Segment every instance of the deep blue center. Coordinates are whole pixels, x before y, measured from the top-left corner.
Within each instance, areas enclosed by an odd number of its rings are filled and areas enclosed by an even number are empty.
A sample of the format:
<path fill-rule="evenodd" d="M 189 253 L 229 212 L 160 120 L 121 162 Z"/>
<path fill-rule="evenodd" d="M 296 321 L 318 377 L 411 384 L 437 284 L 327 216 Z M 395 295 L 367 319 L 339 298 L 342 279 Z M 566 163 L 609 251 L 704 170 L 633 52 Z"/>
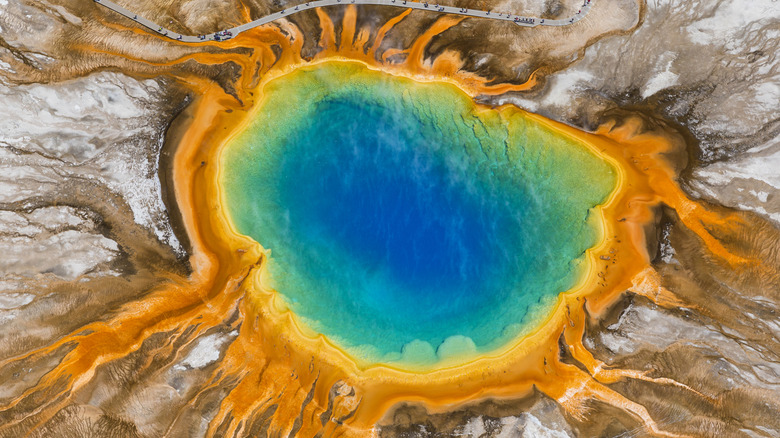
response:
<path fill-rule="evenodd" d="M 405 296 L 383 297 L 395 300 L 421 298 L 442 299 L 440 295 L 477 287 L 495 265 L 495 245 L 501 245 L 501 229 L 508 226 L 506 204 L 469 190 L 465 182 L 473 180 L 422 143 L 427 137 L 381 109 L 343 102 L 326 102 L 317 110 L 320 115 L 305 133 L 290 142 L 306 152 L 288 154 L 281 169 L 285 176 L 282 203 L 289 207 L 291 224 L 301 238 L 315 245 L 336 245 L 349 253 L 368 270 L 385 271 L 397 284 L 401 284 Z"/>

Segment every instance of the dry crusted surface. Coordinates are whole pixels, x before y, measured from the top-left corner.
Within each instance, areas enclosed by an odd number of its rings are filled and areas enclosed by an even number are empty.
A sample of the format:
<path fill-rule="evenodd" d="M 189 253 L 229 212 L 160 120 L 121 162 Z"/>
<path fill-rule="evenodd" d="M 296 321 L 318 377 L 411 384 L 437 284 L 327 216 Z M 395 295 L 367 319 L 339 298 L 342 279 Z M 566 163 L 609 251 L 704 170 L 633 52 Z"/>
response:
<path fill-rule="evenodd" d="M 75 0 L 49 1 L 0 0 L 0 253 L 0 359 L 15 356 L 50 342 L 142 295 L 174 273 L 187 275 L 187 242 L 178 231 L 175 207 L 166 188 L 165 131 L 190 96 L 171 76 L 195 75 L 216 82 L 229 92 L 237 74 L 235 65 L 163 64 L 198 50 L 130 31 L 129 23 L 89 2 Z M 571 28 L 518 29 L 508 24 L 470 19 L 433 39 L 425 54 L 431 58 L 445 49 L 460 51 L 466 69 L 498 81 L 523 82 L 536 70 L 542 83 L 532 91 L 484 99 L 489 103 L 511 103 L 588 130 L 608 120 L 638 115 L 655 128 L 678 131 L 686 140 L 689 156 L 676 158 L 687 193 L 712 203 L 749 212 L 753 227 L 727 237 L 744 251 L 778 267 L 780 212 L 780 82 L 777 59 L 780 45 L 780 3 L 771 0 L 661 1 L 598 0 L 587 18 Z M 628 379 L 609 387 L 645 407 L 663 430 L 700 436 L 780 436 L 780 375 L 778 306 L 780 286 L 776 271 L 736 274 L 706 254 L 696 236 L 681 224 L 673 211 L 659 211 L 651 250 L 663 283 L 687 305 L 670 311 L 630 292 L 603 318 L 588 325 L 584 342 L 597 358 L 612 367 L 647 371 L 649 376 L 671 378 L 698 391 Z M 29 423 L 34 436 L 161 436 L 170 426 L 169 410 L 186 402 L 181 396 L 198 387 L 235 335 L 227 326 L 214 328 L 176 354 L 159 355 L 165 334 L 150 336 L 136 352 L 102 367 L 71 403 L 44 424 Z M 637 417 L 594 400 L 584 418 L 574 418 L 542 393 L 515 400 L 489 400 L 432 414 L 416 404 L 397 405 L 378 428 L 381 436 L 441 436 L 644 436 L 646 432 Z M 177 31 L 203 33 L 243 22 L 238 3 L 209 0 L 178 2 L 147 0 L 125 5 Z M 0 369 L 0 401 L 12 400 L 32 385 L 65 354 L 66 350 Z M 512 11 L 547 17 L 568 16 L 578 5 L 575 1 L 521 0 L 495 2 L 452 2 L 456 6 Z M 438 17 L 415 11 L 383 42 L 383 48 L 405 48 Z M 373 31 L 398 11 L 366 6 L 359 8 L 358 25 Z M 187 436 L 202 436 L 214 411 L 193 412 Z M 320 32 L 313 11 L 291 18 L 307 35 Z M 246 1 L 252 18 L 292 3 Z M 307 39 L 303 53 L 317 53 L 316 39 Z M 225 394 L 213 389 L 207 398 L 216 404 Z M 342 12 L 335 7 L 327 12 L 338 22 Z"/>

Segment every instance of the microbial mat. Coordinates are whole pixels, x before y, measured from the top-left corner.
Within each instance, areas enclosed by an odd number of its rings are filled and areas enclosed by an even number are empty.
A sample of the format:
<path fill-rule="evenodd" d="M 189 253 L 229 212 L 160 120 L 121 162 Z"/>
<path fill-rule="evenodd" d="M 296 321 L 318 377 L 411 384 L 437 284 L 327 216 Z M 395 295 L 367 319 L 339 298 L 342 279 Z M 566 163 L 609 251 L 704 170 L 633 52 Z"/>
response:
<path fill-rule="evenodd" d="M 602 239 L 600 205 L 607 200 L 616 183 L 616 170 L 583 144 L 530 119 L 516 107 L 493 109 L 477 105 L 456 86 L 442 82 L 419 82 L 370 69 L 359 63 L 327 62 L 295 70 L 268 83 L 250 121 L 231 140 L 220 161 L 223 198 L 237 232 L 251 237 L 269 251 L 270 287 L 276 290 L 304 328 L 322 334 L 359 363 L 418 368 L 463 362 L 499 348 L 534 330 L 544 321 L 559 296 L 576 285 L 588 267 L 585 252 Z"/>

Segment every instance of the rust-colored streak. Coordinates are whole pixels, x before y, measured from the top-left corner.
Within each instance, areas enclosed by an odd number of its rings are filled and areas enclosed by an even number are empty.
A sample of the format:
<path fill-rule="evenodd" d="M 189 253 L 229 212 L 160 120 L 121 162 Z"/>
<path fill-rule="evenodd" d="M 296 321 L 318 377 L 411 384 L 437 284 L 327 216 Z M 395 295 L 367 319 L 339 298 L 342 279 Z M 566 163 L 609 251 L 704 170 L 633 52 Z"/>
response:
<path fill-rule="evenodd" d="M 373 53 L 377 53 L 388 32 L 411 13 L 412 9 L 406 9 L 401 13 L 397 15 L 382 25 L 378 31 L 373 44 L 370 50 Z"/>
<path fill-rule="evenodd" d="M 364 54 L 365 54 L 365 47 L 368 42 L 370 38 L 370 32 L 368 29 L 362 28 L 359 33 L 353 45 L 355 50 Z"/>
<path fill-rule="evenodd" d="M 253 21 L 250 9 L 246 2 L 242 0 L 239 0 L 239 6 L 241 13 L 241 17 L 244 22 L 249 22 Z"/>
<path fill-rule="evenodd" d="M 321 31 L 320 40 L 320 46 L 325 49 L 335 49 L 335 34 L 334 25 L 332 21 L 325 11 L 321 8 L 317 8 L 316 13 L 320 22 Z"/>
<path fill-rule="evenodd" d="M 417 38 L 408 50 L 408 56 L 406 64 L 407 69 L 415 73 L 425 71 L 425 65 L 424 52 L 426 48 L 430 43 L 432 39 L 458 24 L 466 18 L 459 16 L 444 15 L 432 24 L 433 25 Z"/>
<path fill-rule="evenodd" d="M 500 95 L 509 92 L 526 91 L 532 89 L 538 83 L 536 73 L 532 73 L 527 81 L 521 84 L 504 84 L 484 85 L 488 82 L 483 80 L 481 87 L 480 88 L 481 94 L 490 95 Z"/>
<path fill-rule="evenodd" d="M 357 10 L 355 5 L 351 4 L 345 8 L 345 10 L 342 22 L 341 41 L 339 47 L 340 51 L 347 53 L 354 51 L 353 42 L 355 38 L 357 14 Z"/>
<path fill-rule="evenodd" d="M 609 130 L 607 135 L 619 142 L 631 144 L 635 154 L 625 157 L 633 167 L 640 168 L 645 172 L 654 191 L 661 200 L 675 210 L 686 227 L 695 232 L 713 254 L 726 261 L 734 267 L 757 262 L 756 260 L 749 260 L 729 250 L 719 241 L 713 237 L 707 227 L 733 227 L 743 221 L 735 214 L 721 215 L 715 212 L 709 211 L 702 205 L 688 198 L 676 182 L 674 172 L 669 166 L 657 166 L 658 155 L 668 151 L 669 144 L 651 135 L 634 135 L 638 128 L 639 120 L 632 120 L 615 129 L 610 125 L 602 128 L 599 132 L 604 133 Z"/>

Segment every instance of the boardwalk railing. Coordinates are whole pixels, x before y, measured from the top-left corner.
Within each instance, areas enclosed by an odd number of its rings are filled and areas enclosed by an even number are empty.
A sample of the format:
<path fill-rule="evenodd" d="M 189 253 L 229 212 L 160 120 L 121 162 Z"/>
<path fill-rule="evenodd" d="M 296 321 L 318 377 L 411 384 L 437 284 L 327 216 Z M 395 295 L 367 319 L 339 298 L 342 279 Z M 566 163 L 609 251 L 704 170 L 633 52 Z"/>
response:
<path fill-rule="evenodd" d="M 584 0 L 582 6 L 571 18 L 554 20 L 523 16 L 504 12 L 476 10 L 408 0 L 317 0 L 304 3 L 270 14 L 250 22 L 231 28 L 210 34 L 193 36 L 176 33 L 130 11 L 109 0 L 93 0 L 96 2 L 142 25 L 163 36 L 183 42 L 196 43 L 210 41 L 222 41 L 233 37 L 242 32 L 306 10 L 327 6 L 352 4 L 377 5 L 421 10 L 488 19 L 507 21 L 523 27 L 550 26 L 563 26 L 570 25 L 582 19 L 587 13 L 591 6 L 591 0 Z"/>

